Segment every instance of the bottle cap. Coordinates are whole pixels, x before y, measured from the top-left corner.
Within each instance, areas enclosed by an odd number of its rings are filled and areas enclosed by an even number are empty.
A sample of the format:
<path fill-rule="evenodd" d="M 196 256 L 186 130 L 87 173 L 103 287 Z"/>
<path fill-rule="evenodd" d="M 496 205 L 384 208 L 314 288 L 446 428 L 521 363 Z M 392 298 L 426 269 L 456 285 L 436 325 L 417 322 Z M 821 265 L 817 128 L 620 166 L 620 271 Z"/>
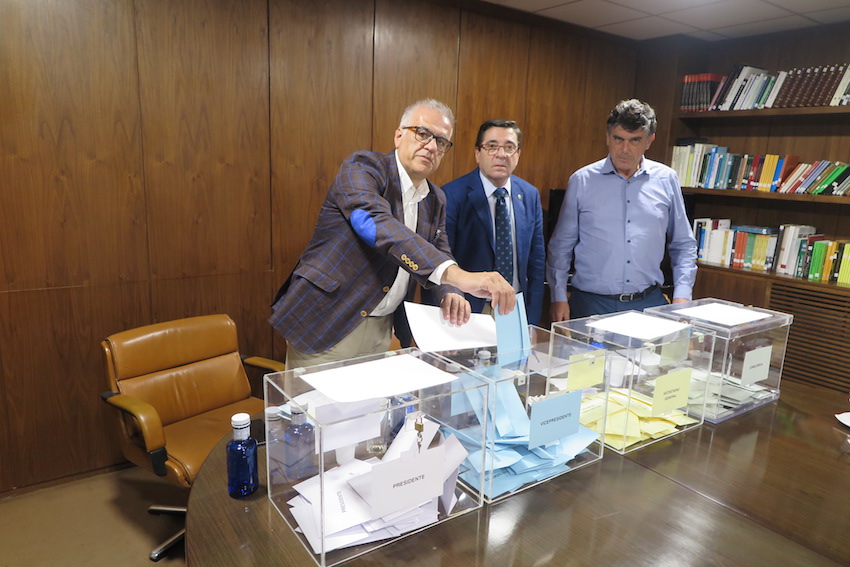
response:
<path fill-rule="evenodd" d="M 232 416 L 231 420 L 231 424 L 233 428 L 244 428 L 250 426 L 251 419 L 249 413 L 237 413 Z"/>
<path fill-rule="evenodd" d="M 293 415 L 297 414 L 301 414 L 306 412 L 308 408 L 308 404 L 306 403 L 302 403 L 304 404 L 300 407 L 294 403 L 290 402 L 290 406 L 291 412 Z"/>
<path fill-rule="evenodd" d="M 455 374 L 460 372 L 461 368 L 460 364 L 453 362 L 446 364 L 446 370 L 447 372 Z"/>
<path fill-rule="evenodd" d="M 491 352 L 488 350 L 484 349 L 477 351 L 477 355 L 479 359 L 484 360 L 489 360 L 491 357 Z"/>
<path fill-rule="evenodd" d="M 265 408 L 265 417 L 267 421 L 276 421 L 280 420 L 280 408 L 277 406 L 269 406 Z"/>

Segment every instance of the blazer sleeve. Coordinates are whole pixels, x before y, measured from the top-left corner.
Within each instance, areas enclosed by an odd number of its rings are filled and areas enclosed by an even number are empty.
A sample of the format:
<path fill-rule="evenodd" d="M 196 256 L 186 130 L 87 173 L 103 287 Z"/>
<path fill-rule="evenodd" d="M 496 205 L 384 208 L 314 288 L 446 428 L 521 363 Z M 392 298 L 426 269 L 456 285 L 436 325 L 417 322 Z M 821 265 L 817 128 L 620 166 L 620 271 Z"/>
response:
<path fill-rule="evenodd" d="M 420 234 L 407 228 L 403 222 L 401 192 L 394 154 L 384 155 L 368 152 L 357 152 L 341 166 L 339 173 L 329 191 L 328 200 L 345 218 L 362 244 L 384 256 L 410 273 L 412 278 L 422 285 L 430 285 L 427 278 L 443 261 L 452 259 L 445 236 L 445 204 L 438 201 L 433 208 L 432 218 L 419 219 Z"/>

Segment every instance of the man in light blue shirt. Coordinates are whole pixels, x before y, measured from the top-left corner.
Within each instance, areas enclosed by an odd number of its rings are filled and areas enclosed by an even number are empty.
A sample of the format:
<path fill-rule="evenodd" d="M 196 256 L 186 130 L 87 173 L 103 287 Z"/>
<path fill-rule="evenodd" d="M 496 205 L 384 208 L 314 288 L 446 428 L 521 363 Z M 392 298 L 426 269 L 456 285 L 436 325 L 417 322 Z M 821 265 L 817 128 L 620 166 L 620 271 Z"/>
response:
<path fill-rule="evenodd" d="M 668 303 L 659 286 L 665 281 L 660 265 L 668 249 L 673 275 L 673 303 L 690 301 L 696 274 L 696 243 L 686 214 L 678 178 L 670 167 L 643 157 L 655 138 L 656 122 L 654 110 L 647 104 L 635 99 L 619 102 L 607 119 L 607 145 L 610 153 L 606 158 L 579 169 L 570 178 L 556 227 L 549 241 L 547 260 L 547 277 L 551 298 L 551 317 L 553 322 L 627 310 L 639 310 Z M 572 290 L 567 300 L 567 283 L 573 262 Z"/>

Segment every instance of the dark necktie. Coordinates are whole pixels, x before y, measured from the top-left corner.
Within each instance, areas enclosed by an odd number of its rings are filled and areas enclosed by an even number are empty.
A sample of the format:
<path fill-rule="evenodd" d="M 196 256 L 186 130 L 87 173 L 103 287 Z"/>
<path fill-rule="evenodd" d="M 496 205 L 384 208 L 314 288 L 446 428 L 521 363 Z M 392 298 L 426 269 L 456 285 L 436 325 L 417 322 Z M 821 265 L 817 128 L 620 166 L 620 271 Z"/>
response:
<path fill-rule="evenodd" d="M 507 190 L 503 187 L 497 189 L 494 193 L 497 198 L 495 208 L 495 259 L 496 269 L 511 285 L 513 281 L 513 251 L 510 219 L 508 207 L 506 201 Z"/>

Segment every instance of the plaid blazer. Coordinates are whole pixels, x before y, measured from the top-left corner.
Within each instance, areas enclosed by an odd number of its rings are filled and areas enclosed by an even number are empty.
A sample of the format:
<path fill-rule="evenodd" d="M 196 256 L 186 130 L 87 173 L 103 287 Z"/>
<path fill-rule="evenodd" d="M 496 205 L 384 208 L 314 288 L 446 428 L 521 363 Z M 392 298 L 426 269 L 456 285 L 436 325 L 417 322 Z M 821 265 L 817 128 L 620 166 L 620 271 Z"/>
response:
<path fill-rule="evenodd" d="M 418 224 L 415 233 L 404 225 L 401 189 L 395 155 L 358 150 L 343 162 L 322 206 L 313 236 L 292 273 L 282 287 L 272 307 L 271 325 L 299 351 L 310 354 L 327 350 L 348 335 L 379 304 L 394 282 L 399 266 L 411 275 L 406 300 L 413 300 L 414 282 L 428 288 L 434 285 L 426 279 L 442 262 L 452 259 L 445 230 L 445 196 L 440 188 L 429 182 L 430 193 L 418 204 Z M 395 331 L 403 346 L 410 344 L 410 333 L 401 305 L 394 316 Z"/>

